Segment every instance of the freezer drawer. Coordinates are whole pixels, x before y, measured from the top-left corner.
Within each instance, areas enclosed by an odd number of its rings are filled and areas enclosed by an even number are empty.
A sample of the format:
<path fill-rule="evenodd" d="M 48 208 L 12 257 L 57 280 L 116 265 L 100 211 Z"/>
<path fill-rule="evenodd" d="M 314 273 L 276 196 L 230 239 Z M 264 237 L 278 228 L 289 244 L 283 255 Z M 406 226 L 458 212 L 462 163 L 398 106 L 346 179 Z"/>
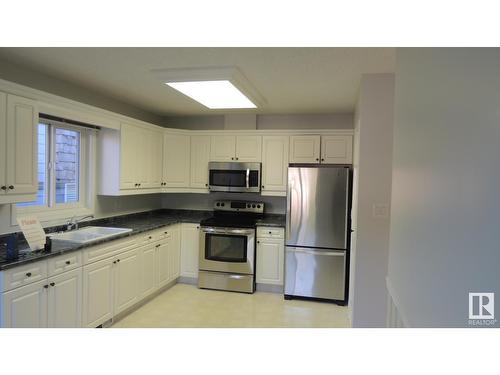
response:
<path fill-rule="evenodd" d="M 346 253 L 344 250 L 330 250 L 310 248 L 289 247 L 287 245 L 285 255 L 285 295 L 319 298 L 337 300 L 345 300 Z"/>

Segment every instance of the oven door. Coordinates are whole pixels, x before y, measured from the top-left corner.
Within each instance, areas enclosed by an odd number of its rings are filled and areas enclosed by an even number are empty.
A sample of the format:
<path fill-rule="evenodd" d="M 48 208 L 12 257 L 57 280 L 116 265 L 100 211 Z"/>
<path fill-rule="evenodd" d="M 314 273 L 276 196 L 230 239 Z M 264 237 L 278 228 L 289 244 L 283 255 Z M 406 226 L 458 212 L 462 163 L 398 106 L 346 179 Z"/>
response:
<path fill-rule="evenodd" d="M 219 162 L 209 162 L 209 191 L 236 192 L 260 192 L 260 176 L 261 168 L 260 163 L 241 163 Z"/>
<path fill-rule="evenodd" d="M 199 266 L 200 270 L 247 274 L 254 274 L 255 235 L 255 229 L 220 228 L 218 227 L 202 227 L 200 233 L 200 241 Z"/>

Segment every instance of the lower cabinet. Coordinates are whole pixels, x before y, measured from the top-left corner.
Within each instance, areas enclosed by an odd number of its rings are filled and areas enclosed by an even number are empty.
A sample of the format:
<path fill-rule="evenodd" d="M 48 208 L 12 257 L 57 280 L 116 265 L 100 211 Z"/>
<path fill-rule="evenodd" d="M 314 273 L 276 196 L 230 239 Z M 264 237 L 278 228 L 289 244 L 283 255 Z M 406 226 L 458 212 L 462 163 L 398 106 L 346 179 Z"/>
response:
<path fill-rule="evenodd" d="M 139 285 L 139 294 L 141 299 L 148 296 L 152 293 L 157 289 L 158 281 L 158 276 L 156 271 L 157 263 L 157 259 L 158 249 L 157 245 L 146 245 L 139 248 L 140 264 L 140 275 L 141 279 Z"/>
<path fill-rule="evenodd" d="M 267 229 L 263 227 L 259 227 L 257 231 L 257 242 L 256 265 L 256 282 L 261 284 L 280 285 L 284 285 L 284 232 L 282 228 Z"/>
<path fill-rule="evenodd" d="M 83 326 L 92 328 L 101 324 L 113 317 L 113 267 L 114 258 L 109 258 L 83 267 Z"/>
<path fill-rule="evenodd" d="M 138 248 L 118 255 L 114 261 L 114 268 L 113 272 L 114 276 L 114 313 L 115 315 L 123 311 L 137 303 L 140 298 L 139 294 L 140 272 L 140 261 Z"/>
<path fill-rule="evenodd" d="M 4 292 L 2 296 L 2 327 L 11 328 L 39 328 L 47 327 L 47 287 L 47 280 L 43 280 L 13 290 L 8 292 Z"/>
<path fill-rule="evenodd" d="M 48 327 L 59 328 L 74 328 L 81 327 L 82 319 L 82 267 L 72 270 L 48 279 Z"/>
<path fill-rule="evenodd" d="M 42 328 L 46 327 L 61 328 L 77 328 L 81 326 L 82 302 L 82 269 L 78 268 L 44 280 L 37 282 L 3 293 L 2 298 L 2 327 L 21 328 Z"/>
<path fill-rule="evenodd" d="M 200 228 L 199 224 L 183 223 L 181 226 L 181 248 L 180 271 L 180 277 L 198 278 L 199 249 L 200 245 Z"/>

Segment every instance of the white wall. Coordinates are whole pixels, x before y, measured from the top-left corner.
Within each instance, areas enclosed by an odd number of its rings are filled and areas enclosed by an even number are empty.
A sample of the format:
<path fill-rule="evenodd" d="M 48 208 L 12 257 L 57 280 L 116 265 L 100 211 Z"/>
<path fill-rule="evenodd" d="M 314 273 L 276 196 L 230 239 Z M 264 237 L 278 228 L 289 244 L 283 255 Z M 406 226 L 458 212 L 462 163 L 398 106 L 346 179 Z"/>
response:
<path fill-rule="evenodd" d="M 385 280 L 387 273 L 390 222 L 389 217 L 389 205 L 391 197 L 394 84 L 394 74 L 369 74 L 362 77 L 355 118 L 355 150 L 353 163 L 354 173 L 352 220 L 351 253 L 349 311 L 352 327 L 385 327 L 387 298 Z M 375 208 L 386 209 L 387 215 L 375 215 Z"/>
<path fill-rule="evenodd" d="M 256 117 L 256 129 L 263 130 L 290 129 L 353 129 L 353 114 L 348 113 L 346 114 L 298 114 L 258 115 Z M 165 117 L 163 125 L 167 127 L 195 130 L 224 130 L 226 122 L 225 119 L 227 116 L 221 115 L 215 115 L 203 116 L 177 116 Z M 232 129 L 238 128 L 232 120 Z M 237 118 L 237 116 L 228 116 Z M 252 125 L 254 130 L 255 126 Z"/>
<path fill-rule="evenodd" d="M 392 202 L 392 210 L 388 282 L 393 292 L 393 299 L 405 321 L 410 327 L 463 327 L 468 325 L 468 292 L 496 292 L 498 301 L 500 293 L 500 111 L 500 49 L 470 49 L 398 49 L 397 54 Z"/>
<path fill-rule="evenodd" d="M 286 198 L 284 197 L 261 196 L 260 194 L 253 194 L 249 193 L 245 194 L 239 193 L 216 193 L 202 194 L 184 193 L 172 194 L 162 194 L 162 208 L 181 209 L 204 210 L 212 210 L 214 201 L 217 200 L 243 200 L 263 202 L 265 203 L 265 213 L 271 213 L 286 214 Z"/>

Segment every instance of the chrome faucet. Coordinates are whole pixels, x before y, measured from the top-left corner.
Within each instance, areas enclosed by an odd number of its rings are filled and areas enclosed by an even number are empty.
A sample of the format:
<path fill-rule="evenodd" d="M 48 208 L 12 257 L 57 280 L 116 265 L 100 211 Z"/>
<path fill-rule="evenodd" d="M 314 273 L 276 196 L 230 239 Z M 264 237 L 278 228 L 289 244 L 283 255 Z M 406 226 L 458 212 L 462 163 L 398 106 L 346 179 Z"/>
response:
<path fill-rule="evenodd" d="M 79 225 L 79 223 L 83 220 L 87 218 L 94 218 L 94 215 L 88 215 L 83 217 L 79 219 L 76 219 L 76 215 L 69 220 L 66 226 L 67 231 L 69 231 L 75 229 L 75 230 L 78 229 Z"/>

